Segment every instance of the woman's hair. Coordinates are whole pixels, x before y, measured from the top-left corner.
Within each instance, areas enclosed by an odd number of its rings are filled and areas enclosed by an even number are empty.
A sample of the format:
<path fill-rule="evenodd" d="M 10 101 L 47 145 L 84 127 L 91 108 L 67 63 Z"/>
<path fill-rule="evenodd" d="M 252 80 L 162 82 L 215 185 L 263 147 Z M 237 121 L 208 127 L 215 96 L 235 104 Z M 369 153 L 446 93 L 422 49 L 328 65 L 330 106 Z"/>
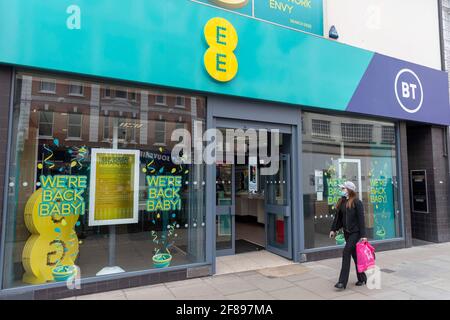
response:
<path fill-rule="evenodd" d="M 352 190 L 348 190 L 348 199 L 346 207 L 348 208 L 352 208 L 354 205 L 354 201 L 357 200 L 357 196 L 355 192 Z"/>
<path fill-rule="evenodd" d="M 348 200 L 346 204 L 347 209 L 348 208 L 352 208 L 354 205 L 355 200 L 357 200 L 357 194 L 352 190 L 347 189 L 348 193 Z M 341 197 L 338 202 L 336 206 L 336 208 L 340 208 L 341 204 L 342 204 L 343 198 Z"/>

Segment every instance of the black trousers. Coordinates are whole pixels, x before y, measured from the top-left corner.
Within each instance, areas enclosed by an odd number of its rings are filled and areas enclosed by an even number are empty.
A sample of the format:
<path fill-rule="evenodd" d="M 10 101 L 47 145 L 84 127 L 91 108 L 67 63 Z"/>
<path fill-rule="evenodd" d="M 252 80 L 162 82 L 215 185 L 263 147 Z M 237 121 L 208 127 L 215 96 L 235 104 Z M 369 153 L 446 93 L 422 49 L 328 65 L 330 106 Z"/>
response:
<path fill-rule="evenodd" d="M 349 278 L 350 268 L 351 262 L 351 258 L 353 258 L 355 265 L 357 276 L 358 281 L 366 281 L 367 279 L 365 273 L 358 273 L 357 268 L 356 245 L 360 239 L 360 235 L 359 232 L 355 233 L 350 233 L 344 232 L 344 236 L 346 241 L 346 244 L 343 253 L 342 262 L 342 266 L 339 279 L 339 282 L 346 286 L 348 282 Z"/>

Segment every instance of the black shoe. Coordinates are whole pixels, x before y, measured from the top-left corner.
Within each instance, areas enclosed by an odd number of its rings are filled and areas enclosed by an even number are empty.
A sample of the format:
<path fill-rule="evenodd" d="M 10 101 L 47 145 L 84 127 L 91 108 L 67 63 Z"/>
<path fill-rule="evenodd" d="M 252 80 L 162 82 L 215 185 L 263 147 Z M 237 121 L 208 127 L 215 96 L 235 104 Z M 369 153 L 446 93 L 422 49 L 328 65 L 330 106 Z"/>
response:
<path fill-rule="evenodd" d="M 357 281 L 355 284 L 355 286 L 361 286 L 365 285 L 367 281 L 365 280 L 363 281 Z"/>
<path fill-rule="evenodd" d="M 343 290 L 341 289 L 346 289 L 346 285 L 344 285 L 344 284 L 339 282 L 339 284 L 338 282 L 335 286 L 335 288 L 339 289 Z"/>

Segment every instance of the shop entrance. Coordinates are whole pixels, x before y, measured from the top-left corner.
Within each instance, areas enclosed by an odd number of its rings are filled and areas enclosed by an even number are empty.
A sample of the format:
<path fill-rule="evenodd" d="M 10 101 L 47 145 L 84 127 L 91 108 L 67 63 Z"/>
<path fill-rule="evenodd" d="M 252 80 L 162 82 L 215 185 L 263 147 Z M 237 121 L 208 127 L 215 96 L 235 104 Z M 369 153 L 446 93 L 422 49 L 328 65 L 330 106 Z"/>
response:
<path fill-rule="evenodd" d="M 254 147 L 249 138 L 245 140 L 246 147 L 245 156 L 239 160 L 237 153 L 238 143 L 224 141 L 224 149 L 228 153 L 233 151 L 233 156 L 228 157 L 228 161 L 216 162 L 216 248 L 217 256 L 232 255 L 250 252 L 266 250 L 292 260 L 292 235 L 291 174 L 291 135 L 288 131 L 284 132 L 273 133 L 268 130 L 267 153 L 276 163 L 269 164 L 260 154 L 261 143 Z M 219 127 L 220 130 L 226 138 L 226 131 L 236 129 L 227 127 Z M 270 146 L 274 141 L 279 140 L 279 147 Z M 277 169 L 272 172 L 263 172 L 270 167 Z M 279 138 L 273 138 L 272 134 L 277 134 Z M 252 148 L 258 148 L 256 154 Z M 273 157 L 276 151 L 278 157 Z M 244 130 L 249 127 L 239 129 Z"/>

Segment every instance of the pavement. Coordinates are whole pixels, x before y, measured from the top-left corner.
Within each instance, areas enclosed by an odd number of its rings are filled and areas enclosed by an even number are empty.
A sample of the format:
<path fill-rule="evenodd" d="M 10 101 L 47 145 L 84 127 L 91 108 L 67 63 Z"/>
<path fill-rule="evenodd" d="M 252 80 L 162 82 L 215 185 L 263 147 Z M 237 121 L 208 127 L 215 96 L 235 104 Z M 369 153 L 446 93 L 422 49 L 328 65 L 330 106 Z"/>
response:
<path fill-rule="evenodd" d="M 418 246 L 411 248 L 377 253 L 377 265 L 380 269 L 380 279 L 381 289 L 372 289 L 354 286 L 356 279 L 355 271 L 351 274 L 349 284 L 345 291 L 339 291 L 334 288 L 340 268 L 341 259 L 333 259 L 297 264 L 291 263 L 263 268 L 256 266 L 256 270 L 224 273 L 214 276 L 115 291 L 71 298 L 79 300 L 236 300 L 369 300 L 450 300 L 450 243 Z M 239 260 L 245 259 L 250 260 L 243 255 Z"/>

